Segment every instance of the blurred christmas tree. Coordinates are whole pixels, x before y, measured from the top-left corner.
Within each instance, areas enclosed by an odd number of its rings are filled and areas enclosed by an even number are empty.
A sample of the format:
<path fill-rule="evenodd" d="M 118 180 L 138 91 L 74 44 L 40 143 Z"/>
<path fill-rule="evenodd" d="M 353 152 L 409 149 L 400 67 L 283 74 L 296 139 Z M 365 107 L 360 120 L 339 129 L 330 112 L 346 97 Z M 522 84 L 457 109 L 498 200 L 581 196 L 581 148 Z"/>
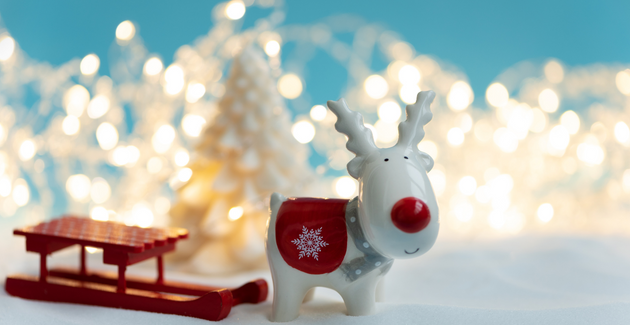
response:
<path fill-rule="evenodd" d="M 181 247 L 175 257 L 190 260 L 190 264 L 195 271 L 206 273 L 224 273 L 264 266 L 266 262 L 263 239 L 268 212 L 268 199 L 273 190 L 288 195 L 304 195 L 308 186 L 313 180 L 313 174 L 308 164 L 306 147 L 298 143 L 290 133 L 291 123 L 283 100 L 276 89 L 276 83 L 270 73 L 270 68 L 259 51 L 248 46 L 234 60 L 226 86 L 225 94 L 218 104 L 218 114 L 213 124 L 207 128 L 196 150 L 196 157 L 190 166 L 193 172 L 191 179 L 178 190 L 178 201 L 170 212 L 173 225 L 188 228 L 191 232 L 191 237 L 186 246 Z"/>

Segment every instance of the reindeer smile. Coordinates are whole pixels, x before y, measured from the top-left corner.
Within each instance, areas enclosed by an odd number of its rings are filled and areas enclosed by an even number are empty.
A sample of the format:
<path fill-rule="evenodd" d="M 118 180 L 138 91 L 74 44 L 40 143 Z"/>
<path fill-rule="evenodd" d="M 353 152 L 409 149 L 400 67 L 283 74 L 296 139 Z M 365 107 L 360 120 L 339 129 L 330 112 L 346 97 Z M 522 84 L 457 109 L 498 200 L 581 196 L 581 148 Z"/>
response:
<path fill-rule="evenodd" d="M 405 250 L 404 250 L 406 254 L 411 254 L 409 255 L 414 254 L 419 251 L 419 249 L 418 247 L 415 251 L 411 252 L 407 252 L 406 248 Z"/>

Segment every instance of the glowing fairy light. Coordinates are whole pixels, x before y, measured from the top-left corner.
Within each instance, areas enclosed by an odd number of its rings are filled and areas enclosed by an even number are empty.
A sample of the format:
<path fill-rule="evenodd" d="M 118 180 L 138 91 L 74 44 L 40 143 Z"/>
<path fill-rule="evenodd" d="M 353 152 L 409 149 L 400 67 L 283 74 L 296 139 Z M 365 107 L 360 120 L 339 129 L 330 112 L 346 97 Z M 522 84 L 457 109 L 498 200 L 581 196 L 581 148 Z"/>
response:
<path fill-rule="evenodd" d="M 97 119 L 105 115 L 109 111 L 110 105 L 110 101 L 108 97 L 104 95 L 98 95 L 93 98 L 89 103 L 87 107 L 87 115 L 93 119 Z"/>
<path fill-rule="evenodd" d="M 229 2 L 228 2 L 225 9 L 225 13 L 226 17 L 232 20 L 237 20 L 243 17 L 246 11 L 246 9 L 245 5 L 242 1 L 234 0 Z"/>
<path fill-rule="evenodd" d="M 231 221 L 235 221 L 239 219 L 243 216 L 244 212 L 244 210 L 242 207 L 238 206 L 234 207 L 232 207 L 228 212 L 228 219 Z"/>
<path fill-rule="evenodd" d="M 326 108 L 322 105 L 316 105 L 311 108 L 310 115 L 313 120 L 318 121 L 322 121 L 325 119 L 328 112 Z"/>
<path fill-rule="evenodd" d="M 88 54 L 81 60 L 80 65 L 80 70 L 83 75 L 91 75 L 95 74 L 98 70 L 100 65 L 100 60 L 98 56 L 94 54 Z"/>
<path fill-rule="evenodd" d="M 391 101 L 387 101 L 380 105 L 378 109 L 378 114 L 379 118 L 385 122 L 390 123 L 397 122 L 400 118 L 402 113 L 401 108 L 396 102 Z"/>
<path fill-rule="evenodd" d="M 90 95 L 87 89 L 80 85 L 74 85 L 66 91 L 63 100 L 64 105 L 68 114 L 69 115 L 73 115 L 79 117 L 82 115 L 90 100 Z"/>
<path fill-rule="evenodd" d="M 114 165 L 118 166 L 122 166 L 126 165 L 129 162 L 130 156 L 126 146 L 118 146 L 113 150 L 112 154 L 112 158 Z"/>
<path fill-rule="evenodd" d="M 554 60 L 550 60 L 544 67 L 544 73 L 547 79 L 551 82 L 556 84 L 562 82 L 564 78 L 564 70 L 561 64 Z"/>
<path fill-rule="evenodd" d="M 127 165 L 128 167 L 132 167 L 139 159 L 141 154 L 139 149 L 136 147 L 132 145 L 126 147 L 127 151 L 128 159 Z"/>
<path fill-rule="evenodd" d="M 573 135 L 578 133 L 580 126 L 580 121 L 579 117 L 574 111 L 568 110 L 562 114 L 560 120 L 560 124 L 566 128 L 569 133 L 569 134 Z"/>
<path fill-rule="evenodd" d="M 355 194 L 357 187 L 355 180 L 347 176 L 343 176 L 335 179 L 335 192 L 340 196 L 344 198 L 350 198 Z"/>
<path fill-rule="evenodd" d="M 615 126 L 614 130 L 614 134 L 617 141 L 622 144 L 627 146 L 630 145 L 630 129 L 627 124 L 622 121 L 619 121 Z"/>
<path fill-rule="evenodd" d="M 363 86 L 366 93 L 370 98 L 377 99 L 381 99 L 387 94 L 389 90 L 389 86 L 386 80 L 382 76 L 378 75 L 372 75 L 365 79 Z"/>
<path fill-rule="evenodd" d="M 429 140 L 423 140 L 417 146 L 419 150 L 428 154 L 435 160 L 438 156 L 438 149 L 437 145 L 433 142 Z"/>
<path fill-rule="evenodd" d="M 473 92 L 469 84 L 463 81 L 457 81 L 452 85 L 447 97 L 447 103 L 450 108 L 455 111 L 460 111 L 466 109 L 472 102 L 474 98 Z"/>
<path fill-rule="evenodd" d="M 198 115 L 192 114 L 188 114 L 183 117 L 181 125 L 185 133 L 190 136 L 194 137 L 198 137 L 201 133 L 207 121 L 202 117 Z"/>
<path fill-rule="evenodd" d="M 466 176 L 462 178 L 461 178 L 459 182 L 458 183 L 458 187 L 461 193 L 465 195 L 469 196 L 474 194 L 476 189 L 477 189 L 477 183 L 474 177 L 470 176 Z"/>
<path fill-rule="evenodd" d="M 294 99 L 300 96 L 302 92 L 303 88 L 301 80 L 297 75 L 290 73 L 289 74 L 283 75 L 278 81 L 277 87 L 280 94 L 284 97 L 288 99 Z"/>
<path fill-rule="evenodd" d="M 594 136 L 588 136 L 584 142 L 579 144 L 577 148 L 577 155 L 578 159 L 590 165 L 598 165 L 602 163 L 605 157 L 604 149 L 600 147 L 597 140 Z"/>
<path fill-rule="evenodd" d="M 508 118 L 507 127 L 516 137 L 520 140 L 524 139 L 527 135 L 533 121 L 534 117 L 533 112 L 527 104 L 521 104 L 512 108 L 511 112 Z"/>
<path fill-rule="evenodd" d="M 551 113 L 555 112 L 559 106 L 559 99 L 557 93 L 550 89 L 545 89 L 539 94 L 538 101 L 541 109 L 546 112 Z"/>
<path fill-rule="evenodd" d="M 28 185 L 24 179 L 17 179 L 14 183 L 12 194 L 12 198 L 16 205 L 20 207 L 27 205 L 30 199 L 30 193 Z"/>
<path fill-rule="evenodd" d="M 183 182 L 187 182 L 192 177 L 193 173 L 191 169 L 189 168 L 183 168 L 177 173 L 177 177 L 179 181 Z"/>
<path fill-rule="evenodd" d="M 497 108 L 501 108 L 507 105 L 509 98 L 509 93 L 507 89 L 503 84 L 499 83 L 493 83 L 487 88 L 486 93 L 486 98 L 489 104 Z"/>
<path fill-rule="evenodd" d="M 66 189 L 72 198 L 77 201 L 82 202 L 90 195 L 91 187 L 91 181 L 86 175 L 80 174 L 76 174 L 69 177 L 66 182 Z"/>
<path fill-rule="evenodd" d="M 176 134 L 174 128 L 170 125 L 161 125 L 152 137 L 151 142 L 154 149 L 157 153 L 163 153 L 167 151 L 171 146 L 175 138 Z"/>
<path fill-rule="evenodd" d="M 22 142 L 19 148 L 19 156 L 22 161 L 27 161 L 34 157 L 35 154 L 37 150 L 36 146 L 34 142 L 34 141 L 29 139 Z"/>
<path fill-rule="evenodd" d="M 111 188 L 108 182 L 104 179 L 100 177 L 97 177 L 92 180 L 90 190 L 90 197 L 96 204 L 100 204 L 106 202 L 110 198 L 111 194 Z"/>
<path fill-rule="evenodd" d="M 615 80 L 618 90 L 623 94 L 627 96 L 630 96 L 630 69 L 626 69 L 617 73 Z"/>
<path fill-rule="evenodd" d="M 305 121 L 299 121 L 292 126 L 291 131 L 292 134 L 297 141 L 304 144 L 312 141 L 315 135 L 315 129 L 312 123 Z"/>
<path fill-rule="evenodd" d="M 463 130 L 457 127 L 450 129 L 447 134 L 447 139 L 449 143 L 450 144 L 454 146 L 458 146 L 462 144 L 464 142 L 465 136 Z"/>
<path fill-rule="evenodd" d="M 127 20 L 122 22 L 117 26 L 115 34 L 116 34 L 116 38 L 123 41 L 128 41 L 132 39 L 135 35 L 136 30 L 134 25 L 131 21 Z"/>
<path fill-rule="evenodd" d="M 187 165 L 190 160 L 190 157 L 187 150 L 185 149 L 179 149 L 176 153 L 174 157 L 175 164 L 180 167 L 183 167 Z"/>
<path fill-rule="evenodd" d="M 183 69 L 179 66 L 175 64 L 168 67 L 165 72 L 164 75 L 165 82 L 164 89 L 165 92 L 170 95 L 175 95 L 179 93 L 183 89 L 185 82 Z"/>
<path fill-rule="evenodd" d="M 153 224 L 154 218 L 153 212 L 151 210 L 145 203 L 138 203 L 132 208 L 131 215 L 132 219 L 132 223 L 140 227 L 145 228 L 149 227 Z"/>
<path fill-rule="evenodd" d="M 553 128 L 552 129 L 549 134 L 549 144 L 551 148 L 557 151 L 562 152 L 566 149 L 570 141 L 570 134 L 568 130 L 562 125 L 558 125 Z"/>
<path fill-rule="evenodd" d="M 96 136 L 100 147 L 104 150 L 108 150 L 113 149 L 117 145 L 119 136 L 118 137 L 118 132 L 116 128 L 111 124 L 107 122 L 102 122 L 98 127 L 96 131 Z"/>
<path fill-rule="evenodd" d="M 97 221 L 108 221 L 109 217 L 109 212 L 104 207 L 100 206 L 96 206 L 91 210 L 90 214 L 90 218 Z"/>
<path fill-rule="evenodd" d="M 398 76 L 399 81 L 403 84 L 417 84 L 420 80 L 421 79 L 421 75 L 417 68 L 411 65 L 406 65 L 399 69 Z"/>
<path fill-rule="evenodd" d="M 163 67 L 163 63 L 162 62 L 159 58 L 154 57 L 149 59 L 145 62 L 143 69 L 144 74 L 148 75 L 149 76 L 153 76 L 158 74 L 162 71 Z"/>
<path fill-rule="evenodd" d="M 204 85 L 199 83 L 190 83 L 187 88 L 186 95 L 185 97 L 187 102 L 192 103 L 194 103 L 198 101 L 206 93 L 206 89 Z"/>
<path fill-rule="evenodd" d="M 419 86 L 415 84 L 405 84 L 400 88 L 399 95 L 400 99 L 405 103 L 408 104 L 412 104 L 416 103 L 417 95 L 421 90 Z"/>
<path fill-rule="evenodd" d="M 0 61 L 5 61 L 9 59 L 13 54 L 15 49 L 15 42 L 13 38 L 9 36 L 4 36 L 0 41 Z"/>
<path fill-rule="evenodd" d="M 554 210 L 553 206 L 549 203 L 543 203 L 538 207 L 537 211 L 537 215 L 538 219 L 544 223 L 548 223 L 553 218 L 554 214 Z"/>
<path fill-rule="evenodd" d="M 77 134 L 80 128 L 80 123 L 79 119 L 75 116 L 71 115 L 67 115 L 62 122 L 62 128 L 63 132 L 67 135 L 72 135 Z"/>
<path fill-rule="evenodd" d="M 264 49 L 265 53 L 271 57 L 276 57 L 279 53 L 281 48 L 279 42 L 275 40 L 269 40 L 265 45 Z"/>

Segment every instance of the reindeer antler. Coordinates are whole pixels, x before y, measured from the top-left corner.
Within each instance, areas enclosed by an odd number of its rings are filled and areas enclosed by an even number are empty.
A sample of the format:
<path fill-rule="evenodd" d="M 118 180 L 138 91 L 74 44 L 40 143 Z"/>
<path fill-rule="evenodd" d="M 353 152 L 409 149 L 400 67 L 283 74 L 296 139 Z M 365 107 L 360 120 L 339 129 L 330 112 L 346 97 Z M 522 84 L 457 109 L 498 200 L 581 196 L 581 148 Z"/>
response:
<path fill-rule="evenodd" d="M 426 124 L 432 119 L 433 115 L 430 109 L 430 105 L 435 97 L 435 91 L 422 91 L 418 93 L 416 103 L 411 105 L 407 105 L 406 109 L 407 119 L 399 124 L 399 138 L 396 146 L 400 146 L 414 148 L 417 150 L 417 145 L 423 138 L 425 134 L 423 127 Z"/>
<path fill-rule="evenodd" d="M 349 174 L 354 178 L 358 179 L 360 172 L 360 166 L 367 156 L 378 149 L 375 144 L 372 133 L 369 129 L 364 126 L 362 115 L 349 109 L 343 98 L 338 101 L 328 101 L 327 105 L 332 112 L 337 116 L 337 121 L 334 128 L 339 132 L 348 136 L 348 140 L 346 146 L 348 150 L 354 153 L 357 156 L 349 162 L 347 166 Z"/>

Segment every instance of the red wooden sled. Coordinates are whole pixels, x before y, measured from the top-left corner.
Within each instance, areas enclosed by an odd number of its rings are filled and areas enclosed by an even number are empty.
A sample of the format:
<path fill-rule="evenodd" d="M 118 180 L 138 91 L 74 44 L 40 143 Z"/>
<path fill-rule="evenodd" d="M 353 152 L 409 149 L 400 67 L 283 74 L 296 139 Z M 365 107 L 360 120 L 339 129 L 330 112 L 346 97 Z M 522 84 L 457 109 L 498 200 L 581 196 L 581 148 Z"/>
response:
<path fill-rule="evenodd" d="M 5 290 L 11 295 L 29 299 L 84 304 L 181 315 L 216 321 L 226 318 L 232 307 L 241 303 L 259 303 L 266 299 L 268 291 L 267 282 L 262 279 L 255 280 L 235 289 L 230 289 L 182 283 L 164 280 L 162 254 L 175 250 L 176 241 L 188 238 L 188 230 L 177 228 L 168 228 L 164 229 L 131 227 L 113 222 L 104 222 L 70 216 L 62 218 L 32 226 L 14 230 L 14 235 L 22 235 L 26 237 L 26 250 L 40 254 L 40 276 L 14 275 L 7 278 Z M 48 270 L 46 265 L 47 255 L 76 244 L 81 245 L 80 270 L 60 269 Z M 94 272 L 87 272 L 85 246 L 103 248 L 103 263 L 118 265 L 118 275 Z M 126 267 L 153 257 L 157 257 L 158 276 L 156 280 L 125 276 Z"/>

